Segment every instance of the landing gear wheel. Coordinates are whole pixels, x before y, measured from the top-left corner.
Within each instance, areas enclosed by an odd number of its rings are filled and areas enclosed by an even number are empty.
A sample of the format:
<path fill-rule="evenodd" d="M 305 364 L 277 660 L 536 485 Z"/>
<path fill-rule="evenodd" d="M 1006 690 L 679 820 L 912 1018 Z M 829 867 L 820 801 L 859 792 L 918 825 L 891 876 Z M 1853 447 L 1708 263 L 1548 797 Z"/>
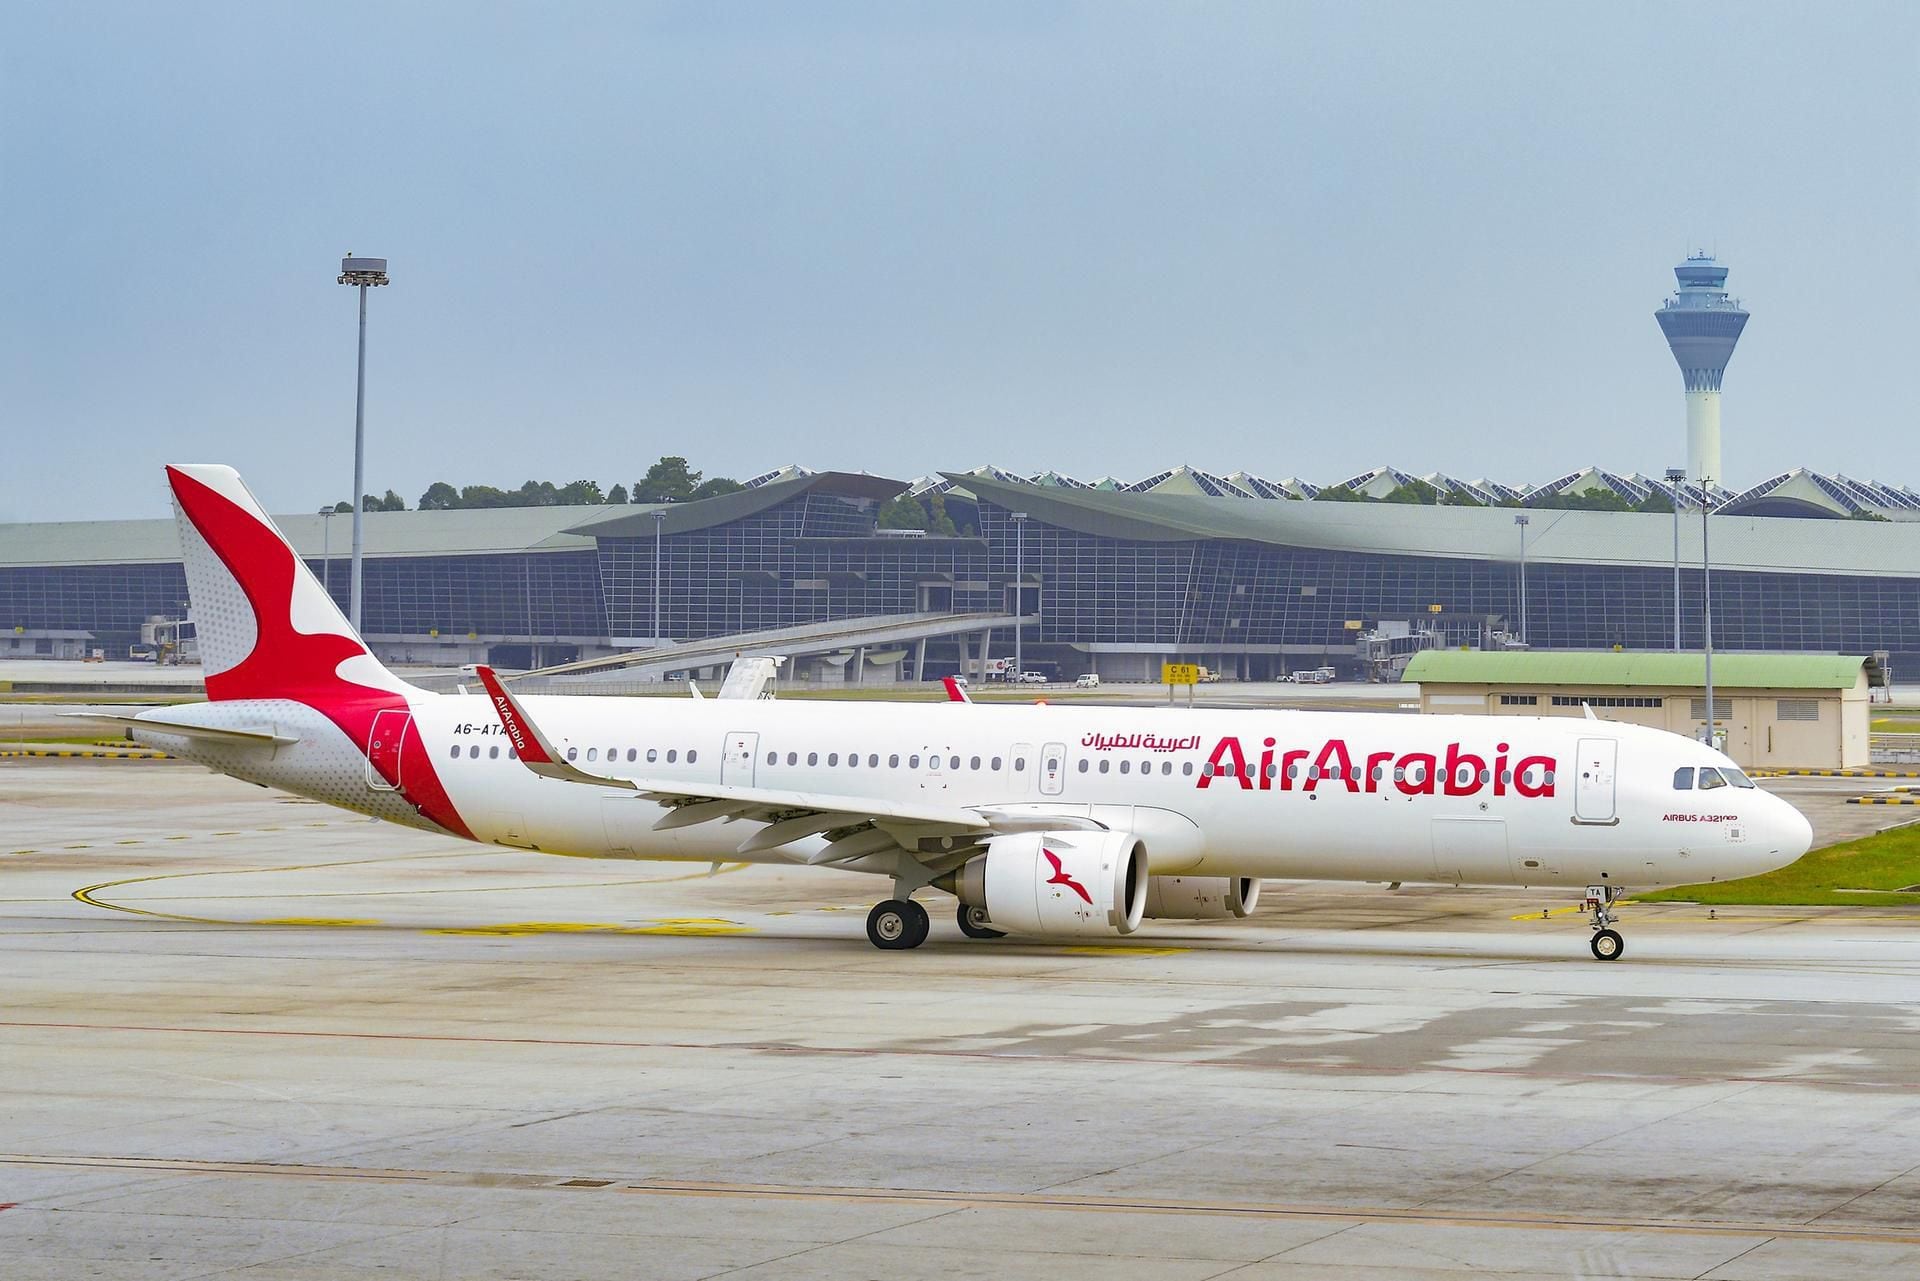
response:
<path fill-rule="evenodd" d="M 993 928 L 988 924 L 989 918 L 985 908 L 961 904 L 957 911 L 957 920 L 959 928 L 966 937 L 974 939 L 994 939 L 1006 937 L 1006 933 Z"/>
<path fill-rule="evenodd" d="M 1624 941 L 1621 935 L 1612 929 L 1600 929 L 1593 934 L 1590 944 L 1593 955 L 1597 960 L 1608 961 L 1616 960 L 1624 953 Z"/>
<path fill-rule="evenodd" d="M 885 950 L 907 950 L 918 946 L 926 940 L 930 930 L 930 922 L 924 908 L 910 900 L 887 900 L 876 905 L 870 912 L 867 921 L 867 935 L 875 947 Z"/>

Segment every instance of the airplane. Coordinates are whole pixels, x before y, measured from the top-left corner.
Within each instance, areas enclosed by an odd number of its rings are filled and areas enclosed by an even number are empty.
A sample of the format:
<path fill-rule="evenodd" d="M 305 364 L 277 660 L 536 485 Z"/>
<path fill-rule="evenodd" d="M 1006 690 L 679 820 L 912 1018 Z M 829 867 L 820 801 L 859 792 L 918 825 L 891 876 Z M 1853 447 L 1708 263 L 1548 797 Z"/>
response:
<path fill-rule="evenodd" d="M 485 693 L 429 693 L 396 677 L 369 651 L 233 469 L 222 465 L 168 466 L 209 701 L 119 717 L 137 740 L 232 776 L 414 828 L 562 856 L 821 866 L 872 874 L 891 886 L 866 920 L 869 942 L 885 950 L 915 949 L 930 937 L 930 915 L 913 895 L 932 888 L 955 898 L 957 927 L 968 938 L 1115 939 L 1151 920 L 1230 919 L 1254 912 L 1263 878 L 1515 886 L 1582 900 L 1596 960 L 1617 960 L 1625 950 L 1613 909 L 1625 890 L 1743 878 L 1789 864 L 1811 845 L 1809 822 L 1711 747 L 1661 730 L 1591 719 L 1269 710 L 518 696 L 485 664 L 474 667 Z"/>

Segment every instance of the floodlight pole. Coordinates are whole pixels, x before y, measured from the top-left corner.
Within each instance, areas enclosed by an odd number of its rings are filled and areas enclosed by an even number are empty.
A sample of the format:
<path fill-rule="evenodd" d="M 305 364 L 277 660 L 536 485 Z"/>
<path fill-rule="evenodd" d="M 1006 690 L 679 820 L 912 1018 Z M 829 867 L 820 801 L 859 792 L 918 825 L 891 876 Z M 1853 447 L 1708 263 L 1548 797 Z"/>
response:
<path fill-rule="evenodd" d="M 1682 645 L 1680 547 L 1680 501 L 1686 474 L 1683 469 L 1669 468 L 1665 473 L 1665 478 L 1669 484 L 1673 511 L 1673 611 L 1674 615 L 1673 636 L 1673 648 L 1676 653 L 1680 652 Z"/>
<path fill-rule="evenodd" d="M 1028 512 L 1015 512 L 1010 515 L 1016 529 L 1016 569 L 1014 587 L 1015 641 L 1014 665 L 1016 678 L 1024 681 L 1023 648 L 1023 632 L 1024 526 L 1028 518 Z"/>
<path fill-rule="evenodd" d="M 385 259 L 350 257 L 343 258 L 337 283 L 357 287 L 359 291 L 359 309 L 353 490 L 351 496 L 353 508 L 349 620 L 356 634 L 361 630 L 362 602 L 364 445 L 364 392 L 365 382 L 367 289 L 389 283 Z"/>
<path fill-rule="evenodd" d="M 1714 731 L 1714 691 L 1712 667 L 1713 648 L 1711 618 L 1710 554 L 1708 540 L 1709 514 L 1713 495 L 1710 482 L 1703 482 L 1701 507 L 1703 550 L 1703 639 L 1705 699 L 1705 718 L 1704 741 L 1710 747 L 1715 746 Z"/>
<path fill-rule="evenodd" d="M 1519 571 L 1519 621 L 1520 639 L 1523 646 L 1528 644 L 1526 578 L 1526 534 L 1531 519 L 1524 514 L 1514 516 L 1514 524 L 1519 528 L 1520 542 Z"/>

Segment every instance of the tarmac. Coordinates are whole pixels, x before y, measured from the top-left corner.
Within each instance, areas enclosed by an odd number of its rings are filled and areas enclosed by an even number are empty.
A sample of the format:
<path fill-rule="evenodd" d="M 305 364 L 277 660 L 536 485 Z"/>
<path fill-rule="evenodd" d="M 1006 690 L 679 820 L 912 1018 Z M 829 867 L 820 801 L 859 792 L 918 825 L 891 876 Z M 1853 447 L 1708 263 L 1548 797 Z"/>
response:
<path fill-rule="evenodd" d="M 1006 1278 L 1717 1278 L 1920 1276 L 1920 911 L 1628 906 L 1625 960 L 1597 964 L 1566 904 L 1506 892 L 1274 883 L 1249 922 L 1150 922 L 1132 937 L 1092 946 L 963 940 L 936 895 L 933 940 L 911 954 L 872 950 L 861 922 L 883 887 L 850 873 L 549 859 L 388 827 L 169 762 L 26 759 L 0 762 L 0 1267 L 8 1281 L 48 1278 Z M 1777 780 L 1831 790 L 1845 780 Z"/>

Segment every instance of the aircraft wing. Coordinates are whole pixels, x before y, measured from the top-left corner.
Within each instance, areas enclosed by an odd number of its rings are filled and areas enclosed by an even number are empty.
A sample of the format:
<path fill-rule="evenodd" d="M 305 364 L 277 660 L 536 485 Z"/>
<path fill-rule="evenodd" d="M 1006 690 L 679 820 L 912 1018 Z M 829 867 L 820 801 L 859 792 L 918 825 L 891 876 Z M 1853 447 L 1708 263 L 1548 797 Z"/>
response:
<path fill-rule="evenodd" d="M 617 777 L 582 769 L 557 748 L 488 667 L 476 668 L 519 760 L 531 771 L 554 780 L 634 792 L 670 808 L 654 825 L 655 830 L 669 830 L 707 822 L 747 820 L 766 825 L 746 837 L 737 849 L 742 853 L 768 849 L 813 835 L 836 834 L 835 843 L 847 842 L 842 857 L 855 857 L 878 848 L 869 840 L 848 840 L 877 831 L 887 834 L 885 845 L 915 850 L 925 841 L 935 842 L 946 853 L 956 842 L 967 846 L 984 837 L 1016 831 L 1104 827 L 1091 819 L 898 801 L 887 798 L 741 786 L 714 782 Z M 817 861 L 831 861 L 831 848 Z"/>
<path fill-rule="evenodd" d="M 95 713 L 61 713 L 61 717 L 111 722 L 134 728 L 143 728 L 157 732 L 215 742 L 269 746 L 288 745 L 299 741 L 298 737 L 280 732 L 271 726 L 226 728 L 205 726 L 158 716 L 151 713 L 133 716 Z"/>

